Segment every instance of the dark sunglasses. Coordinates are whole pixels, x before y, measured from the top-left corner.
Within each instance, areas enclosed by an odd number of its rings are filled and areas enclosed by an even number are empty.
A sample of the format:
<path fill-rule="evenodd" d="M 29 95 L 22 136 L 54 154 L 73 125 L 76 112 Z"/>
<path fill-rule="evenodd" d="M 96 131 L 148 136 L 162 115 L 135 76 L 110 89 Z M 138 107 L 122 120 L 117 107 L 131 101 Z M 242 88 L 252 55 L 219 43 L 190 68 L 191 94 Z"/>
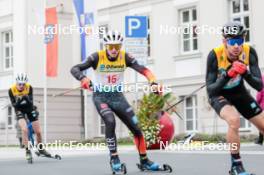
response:
<path fill-rule="evenodd" d="M 18 83 L 18 86 L 22 87 L 25 86 L 25 83 Z"/>

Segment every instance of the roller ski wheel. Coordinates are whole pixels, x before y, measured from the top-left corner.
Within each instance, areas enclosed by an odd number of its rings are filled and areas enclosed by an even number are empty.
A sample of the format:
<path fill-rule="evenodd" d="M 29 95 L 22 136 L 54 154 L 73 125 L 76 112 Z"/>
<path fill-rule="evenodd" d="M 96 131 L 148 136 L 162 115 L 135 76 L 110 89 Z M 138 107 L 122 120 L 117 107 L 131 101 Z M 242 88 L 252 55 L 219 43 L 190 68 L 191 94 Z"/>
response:
<path fill-rule="evenodd" d="M 159 164 L 153 163 L 152 165 L 138 164 L 137 165 L 138 168 L 142 171 L 153 171 L 153 172 L 157 171 L 161 171 L 165 172 L 172 173 L 172 169 L 170 165 L 166 164 L 164 164 L 161 166 L 157 165 Z"/>
<path fill-rule="evenodd" d="M 61 160 L 62 159 L 60 155 L 56 154 L 54 156 L 50 154 L 42 154 L 41 152 L 37 151 L 34 153 L 39 157 L 43 157 L 50 158 L 58 160 Z"/>
<path fill-rule="evenodd" d="M 56 154 L 55 156 L 54 154 L 54 158 L 58 160 L 61 160 L 62 159 L 60 155 Z"/>
<path fill-rule="evenodd" d="M 26 159 L 28 163 L 29 164 L 33 164 L 33 159 L 32 154 L 30 150 L 27 150 L 26 153 Z"/>
<path fill-rule="evenodd" d="M 257 175 L 253 173 L 252 173 L 242 172 L 244 173 L 237 174 L 233 173 L 230 171 L 229 170 L 229 175 Z"/>

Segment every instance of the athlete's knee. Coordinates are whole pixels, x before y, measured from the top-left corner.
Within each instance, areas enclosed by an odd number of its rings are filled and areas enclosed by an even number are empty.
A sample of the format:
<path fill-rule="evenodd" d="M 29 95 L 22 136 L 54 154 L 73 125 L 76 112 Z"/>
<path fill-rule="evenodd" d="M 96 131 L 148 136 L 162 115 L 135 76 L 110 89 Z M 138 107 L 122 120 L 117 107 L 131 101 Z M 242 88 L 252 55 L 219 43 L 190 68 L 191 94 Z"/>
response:
<path fill-rule="evenodd" d="M 114 116 L 113 112 L 112 111 L 108 106 L 109 105 L 102 103 L 104 104 L 100 104 L 100 108 L 99 113 L 103 119 L 106 125 L 109 124 L 113 124 L 115 123 Z"/>
<path fill-rule="evenodd" d="M 134 136 L 142 136 L 142 134 L 141 130 L 138 125 L 138 117 L 133 113 L 131 113 L 130 117 L 129 115 L 130 121 L 128 123 L 128 127 Z"/>
<path fill-rule="evenodd" d="M 28 130 L 26 122 L 22 121 L 25 119 L 20 119 L 19 121 L 18 119 L 19 126 L 21 130 L 21 132 L 26 133 L 28 132 Z"/>
<path fill-rule="evenodd" d="M 240 114 L 231 106 L 227 105 L 221 109 L 220 114 L 221 118 L 224 119 L 227 123 L 229 128 L 231 129 L 238 130 L 240 126 Z"/>
<path fill-rule="evenodd" d="M 21 128 L 22 134 L 23 132 L 26 136 L 28 133 L 28 128 L 23 126 Z"/>
<path fill-rule="evenodd" d="M 115 121 L 114 116 L 112 113 L 111 115 L 103 116 L 103 119 L 106 126 L 110 126 L 114 127 L 115 125 Z"/>
<path fill-rule="evenodd" d="M 35 131 L 34 129 L 34 133 L 38 136 L 36 137 L 41 137 L 41 130 L 40 129 L 36 129 Z"/>
<path fill-rule="evenodd" d="M 236 116 L 238 117 L 232 117 L 229 119 L 227 121 L 229 128 L 233 130 L 239 130 L 240 126 L 240 117 Z"/>
<path fill-rule="evenodd" d="M 143 135 L 143 134 L 140 128 L 138 127 L 136 127 L 130 131 L 133 133 L 134 137 L 142 137 Z"/>
<path fill-rule="evenodd" d="M 100 115 L 104 118 L 108 117 L 109 115 L 113 115 L 113 113 L 111 109 L 109 108 L 107 104 L 103 103 L 102 104 L 101 103 L 98 111 Z"/>

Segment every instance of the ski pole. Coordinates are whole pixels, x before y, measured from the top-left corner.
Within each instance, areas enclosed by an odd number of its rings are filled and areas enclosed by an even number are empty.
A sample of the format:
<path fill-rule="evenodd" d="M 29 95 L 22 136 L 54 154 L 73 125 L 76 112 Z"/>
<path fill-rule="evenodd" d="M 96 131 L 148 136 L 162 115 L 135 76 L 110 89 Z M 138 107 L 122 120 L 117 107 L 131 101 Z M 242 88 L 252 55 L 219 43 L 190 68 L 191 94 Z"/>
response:
<path fill-rule="evenodd" d="M 194 91 L 190 94 L 186 96 L 177 102 L 173 105 L 167 108 L 165 111 L 167 111 L 171 109 L 184 101 L 188 98 L 192 96 L 196 93 L 202 89 L 207 85 L 205 84 L 203 84 L 203 85 Z"/>
<path fill-rule="evenodd" d="M 176 110 L 172 108 L 172 112 L 174 112 L 182 121 L 183 119 L 183 118 Z M 170 108 L 171 106 L 167 101 L 166 103 Z M 167 109 L 166 111 L 168 111 Z"/>
<path fill-rule="evenodd" d="M 52 97 L 56 97 L 63 96 L 71 92 L 76 90 L 81 89 L 81 87 L 77 87 L 75 88 L 69 89 L 63 92 L 57 94 L 53 94 Z"/>

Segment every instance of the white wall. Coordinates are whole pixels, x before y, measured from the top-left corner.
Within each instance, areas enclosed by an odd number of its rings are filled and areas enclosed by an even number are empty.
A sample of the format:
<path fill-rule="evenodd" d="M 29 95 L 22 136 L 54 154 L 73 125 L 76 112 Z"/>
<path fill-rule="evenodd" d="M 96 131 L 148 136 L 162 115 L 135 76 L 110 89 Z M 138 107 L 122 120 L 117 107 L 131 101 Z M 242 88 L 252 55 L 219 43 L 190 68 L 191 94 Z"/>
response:
<path fill-rule="evenodd" d="M 254 1 L 252 0 L 250 4 L 251 5 L 251 9 L 255 9 L 251 11 L 251 15 L 250 18 L 255 20 L 251 20 L 251 30 L 253 35 L 251 35 L 253 41 L 258 54 L 260 66 L 263 68 L 264 66 L 264 58 L 263 60 L 264 54 L 264 49 L 263 44 L 264 46 L 263 28 L 264 30 L 263 16 L 261 15 L 263 12 L 264 1 Z"/>
<path fill-rule="evenodd" d="M 27 40 L 27 34 L 26 36 L 27 30 L 27 15 L 26 17 L 27 7 L 28 1 L 24 0 L 13 0 L 13 17 L 14 15 L 13 22 L 13 34 L 14 60 L 14 68 L 15 74 L 18 72 L 24 72 L 26 71 L 26 67 L 27 53 L 27 49 L 28 45 Z"/>
<path fill-rule="evenodd" d="M 4 16 L 9 15 L 12 13 L 12 8 L 13 8 L 12 6 L 13 0 L 1 0 L 0 3 L 0 16 Z"/>

